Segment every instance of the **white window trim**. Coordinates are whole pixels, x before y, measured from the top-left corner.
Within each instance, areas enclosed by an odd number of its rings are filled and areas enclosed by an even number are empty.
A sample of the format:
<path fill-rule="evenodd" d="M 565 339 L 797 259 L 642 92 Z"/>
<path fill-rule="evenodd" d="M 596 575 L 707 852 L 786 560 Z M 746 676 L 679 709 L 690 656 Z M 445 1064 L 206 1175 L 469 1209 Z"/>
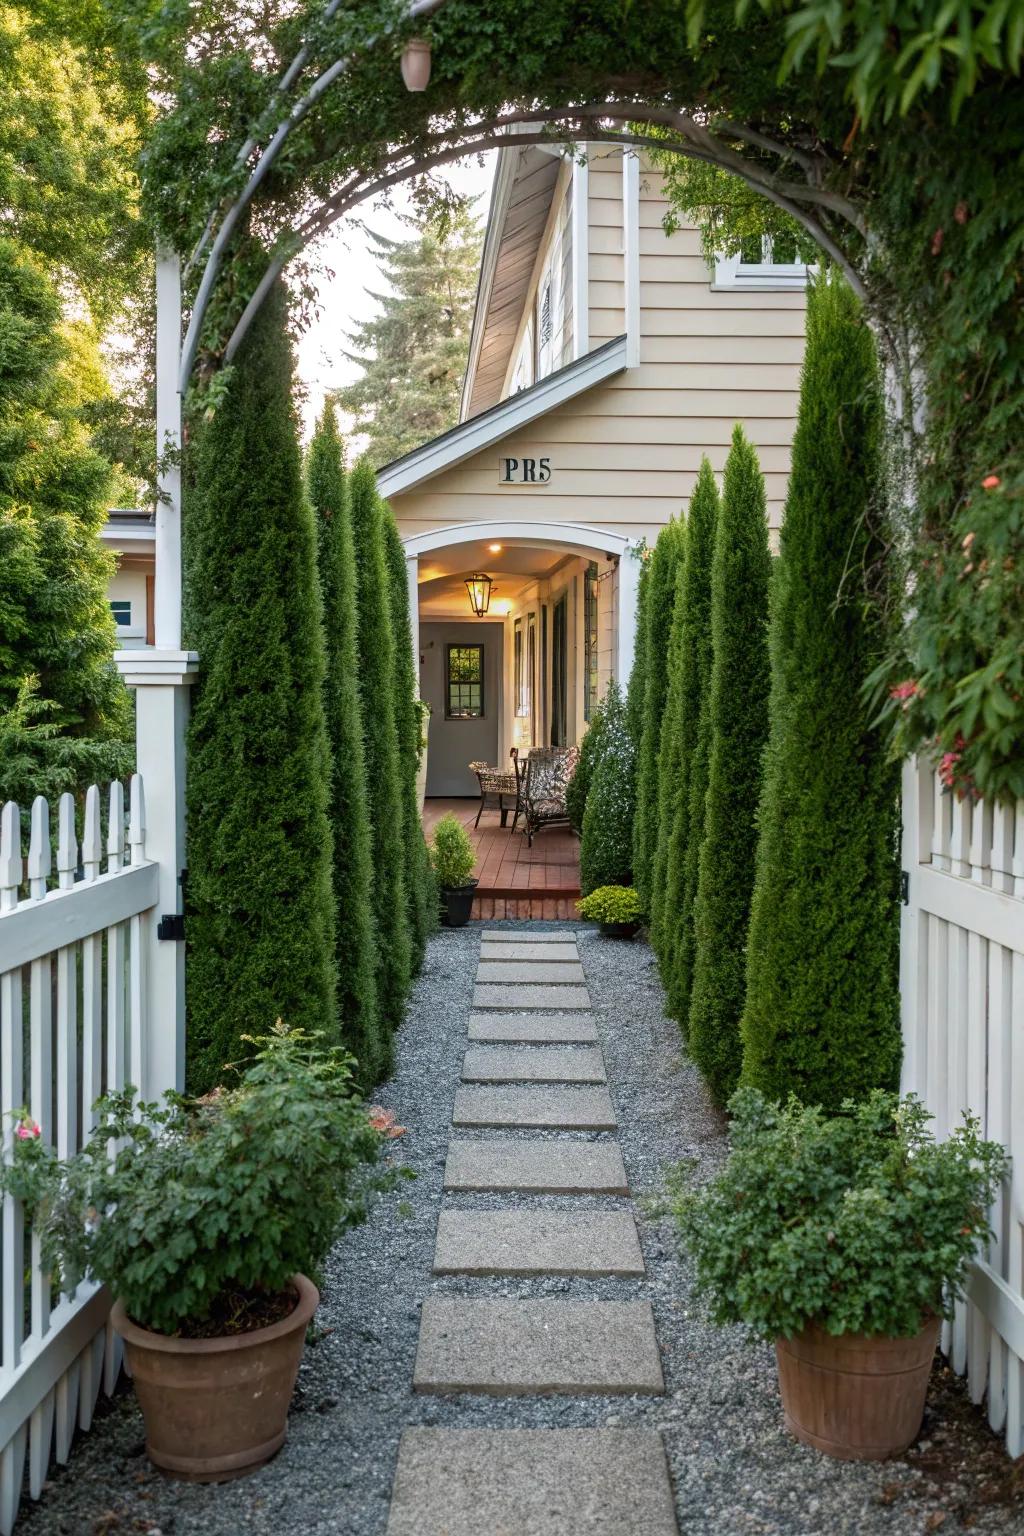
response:
<path fill-rule="evenodd" d="M 716 259 L 714 280 L 711 286 L 712 291 L 773 291 L 802 290 L 806 287 L 808 275 L 817 270 L 815 265 L 802 263 L 775 263 L 771 261 L 771 237 L 764 237 L 763 253 L 768 259 L 756 264 L 742 262 L 740 253 Z"/>
<path fill-rule="evenodd" d="M 538 382 L 557 370 L 556 355 L 556 343 L 561 344 L 564 320 L 561 286 L 562 248 L 561 226 L 557 226 L 545 258 L 537 286 L 534 304 L 536 333 L 536 371 L 535 378 Z M 544 290 L 547 285 L 550 296 L 550 337 L 546 342 L 541 339 L 541 313 Z"/>
<path fill-rule="evenodd" d="M 113 615 L 113 603 L 127 604 L 129 613 L 129 622 L 125 624 L 115 620 L 116 635 L 120 638 L 146 639 L 146 625 L 137 621 L 135 617 L 136 605 L 134 599 L 118 598 L 109 599 Z"/>
<path fill-rule="evenodd" d="M 532 315 L 528 320 L 521 340 L 518 353 L 511 377 L 509 395 L 514 395 L 532 386 L 534 382 L 534 324 Z"/>

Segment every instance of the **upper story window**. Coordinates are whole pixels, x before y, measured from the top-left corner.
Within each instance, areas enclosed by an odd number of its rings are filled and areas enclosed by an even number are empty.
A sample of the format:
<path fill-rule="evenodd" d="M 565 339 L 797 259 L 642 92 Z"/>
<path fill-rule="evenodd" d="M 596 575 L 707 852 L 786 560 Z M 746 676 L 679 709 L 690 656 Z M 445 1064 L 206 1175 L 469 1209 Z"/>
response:
<path fill-rule="evenodd" d="M 562 259 L 562 239 L 560 228 L 553 239 L 543 265 L 537 290 L 536 309 L 536 379 L 542 379 L 558 367 L 561 345 L 562 294 L 561 289 Z"/>
<path fill-rule="evenodd" d="M 531 386 L 534 381 L 534 328 L 532 318 L 525 328 L 516 362 L 511 377 L 510 394 L 515 394 Z"/>
<path fill-rule="evenodd" d="M 800 260 L 795 237 L 781 235 L 750 236 L 743 241 L 740 250 L 733 255 L 719 258 L 715 267 L 714 288 L 765 290 L 796 288 L 805 288 L 809 265 Z"/>

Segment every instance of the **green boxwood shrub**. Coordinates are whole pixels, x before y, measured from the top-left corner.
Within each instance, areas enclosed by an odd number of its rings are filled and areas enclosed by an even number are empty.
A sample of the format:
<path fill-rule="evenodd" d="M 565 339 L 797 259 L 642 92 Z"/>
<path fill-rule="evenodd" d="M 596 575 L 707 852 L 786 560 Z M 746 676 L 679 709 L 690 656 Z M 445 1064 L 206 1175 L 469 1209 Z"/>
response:
<path fill-rule="evenodd" d="M 466 830 L 454 815 L 450 813 L 440 818 L 435 827 L 433 837 L 429 847 L 429 855 L 432 868 L 441 891 L 458 889 L 467 885 L 472 878 L 476 860 L 472 842 Z"/>
<path fill-rule="evenodd" d="M 609 884 L 630 885 L 632 880 L 633 820 L 635 805 L 635 750 L 626 723 L 624 702 L 617 683 L 611 682 L 604 699 L 601 746 L 584 812 L 580 857 L 580 878 L 582 894 L 586 895 L 600 886 Z"/>
<path fill-rule="evenodd" d="M 187 938 L 188 1082 L 197 1091 L 220 1081 L 226 1063 L 245 1053 L 241 1042 L 256 1020 L 281 1016 L 289 1026 L 336 1035 L 332 829 L 327 812 L 332 773 L 322 697 L 325 666 L 314 520 L 304 489 L 292 394 L 293 369 L 285 292 L 280 284 L 266 301 L 238 356 L 212 419 L 193 422 L 188 452 L 185 529 L 187 634 L 201 657 L 189 728 Z"/>
<path fill-rule="evenodd" d="M 899 767 L 887 755 L 884 731 L 875 727 L 861 687 L 886 643 L 866 586 L 885 553 L 878 522 L 882 412 L 877 364 L 871 333 L 848 286 L 836 277 L 815 284 L 810 294 L 799 413 L 772 605 L 771 733 L 759 819 L 760 839 L 749 938 L 743 1080 L 775 1097 L 794 1090 L 802 1099 L 834 1108 L 847 1096 L 898 1086 L 901 1051 L 899 991 Z"/>
<path fill-rule="evenodd" d="M 644 573 L 638 622 L 638 664 L 643 666 L 635 688 L 643 697 L 634 700 L 634 681 L 630 685 L 630 706 L 639 716 L 637 743 L 637 797 L 634 831 L 633 869 L 635 881 L 642 903 L 649 909 L 658 829 L 658 770 L 661 732 L 668 682 L 668 652 L 676 590 L 677 570 L 686 550 L 687 538 L 683 522 L 673 519 L 660 531 Z"/>
<path fill-rule="evenodd" d="M 790 1097 L 785 1108 L 765 1100 L 756 1090 L 743 1088 L 732 1098 L 731 1154 L 722 1172 L 704 1189 L 678 1197 L 675 1208 L 685 1246 L 696 1260 L 698 1287 L 709 1295 L 715 1320 L 721 1324 L 744 1323 L 761 1338 L 793 1337 L 812 1322 L 831 1334 L 914 1336 L 930 1315 L 951 1315 L 955 1297 L 962 1295 L 967 1266 L 988 1236 L 988 1212 L 1008 1162 L 1002 1146 L 979 1139 L 977 1119 L 969 1119 L 947 1139 L 937 1143 L 928 1128 L 929 1116 L 919 1102 L 874 1090 L 865 1101 L 847 1101 L 833 1118 Z"/>
<path fill-rule="evenodd" d="M 333 841 L 333 880 L 335 904 L 335 948 L 338 1012 L 344 1041 L 357 1059 L 358 1080 L 367 1088 L 377 1081 L 386 1058 L 377 1006 L 371 851 L 361 712 L 358 683 L 356 574 L 343 450 L 333 406 L 328 403 L 317 425 L 307 458 L 307 488 L 317 522 L 318 562 L 323 608 L 326 663 L 324 706 L 332 759 L 329 804 Z"/>
<path fill-rule="evenodd" d="M 604 731 L 604 706 L 599 702 L 594 708 L 581 745 L 576 767 L 567 789 L 566 800 L 568 817 L 574 830 L 581 835 L 587 799 L 602 750 Z"/>
<path fill-rule="evenodd" d="M 689 1047 L 718 1102 L 724 1103 L 737 1084 L 741 1062 L 740 1022 L 744 1005 L 746 970 L 745 948 L 754 880 L 757 836 L 756 820 L 768 719 L 769 675 L 767 621 L 770 560 L 764 483 L 754 448 L 737 425 L 725 469 L 723 494 L 712 567 L 711 614 L 713 657 L 710 691 L 710 748 L 704 834 L 700 851 L 694 914 L 696 949 L 689 1021 Z"/>
<path fill-rule="evenodd" d="M 581 899 L 577 904 L 580 915 L 587 920 L 602 923 L 633 923 L 642 920 L 642 904 L 636 888 L 619 885 L 608 885 L 600 887 Z"/>

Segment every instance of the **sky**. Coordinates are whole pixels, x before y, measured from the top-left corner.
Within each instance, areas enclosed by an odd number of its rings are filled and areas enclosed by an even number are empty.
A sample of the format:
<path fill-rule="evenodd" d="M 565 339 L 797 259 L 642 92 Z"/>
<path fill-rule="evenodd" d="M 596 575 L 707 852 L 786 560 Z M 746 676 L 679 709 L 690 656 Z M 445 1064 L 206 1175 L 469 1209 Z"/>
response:
<path fill-rule="evenodd" d="M 350 382 L 359 375 L 357 366 L 344 356 L 346 334 L 357 322 L 370 318 L 379 308 L 366 289 L 381 290 L 381 277 L 365 229 L 348 222 L 340 224 L 308 254 L 324 271 L 321 276 L 317 317 L 300 340 L 297 359 L 299 379 L 306 389 L 302 409 L 304 435 L 308 440 L 328 390 Z M 457 163 L 448 173 L 448 180 L 458 192 L 479 198 L 477 212 L 486 215 L 496 152 L 490 152 L 480 164 L 477 158 Z M 399 186 L 387 207 L 378 201 L 361 210 L 363 222 L 370 229 L 391 238 L 408 238 L 410 233 L 400 216 L 412 210 L 407 189 Z M 359 445 L 353 441 L 351 448 L 358 453 Z"/>

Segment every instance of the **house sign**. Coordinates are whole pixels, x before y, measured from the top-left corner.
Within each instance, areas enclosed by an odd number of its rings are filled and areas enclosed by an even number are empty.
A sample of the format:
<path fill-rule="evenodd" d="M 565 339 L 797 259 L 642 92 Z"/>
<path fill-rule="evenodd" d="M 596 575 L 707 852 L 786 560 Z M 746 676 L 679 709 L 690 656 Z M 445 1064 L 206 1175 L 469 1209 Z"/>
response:
<path fill-rule="evenodd" d="M 550 457 L 502 457 L 499 461 L 499 483 L 504 485 L 537 484 L 547 484 L 551 478 Z"/>

